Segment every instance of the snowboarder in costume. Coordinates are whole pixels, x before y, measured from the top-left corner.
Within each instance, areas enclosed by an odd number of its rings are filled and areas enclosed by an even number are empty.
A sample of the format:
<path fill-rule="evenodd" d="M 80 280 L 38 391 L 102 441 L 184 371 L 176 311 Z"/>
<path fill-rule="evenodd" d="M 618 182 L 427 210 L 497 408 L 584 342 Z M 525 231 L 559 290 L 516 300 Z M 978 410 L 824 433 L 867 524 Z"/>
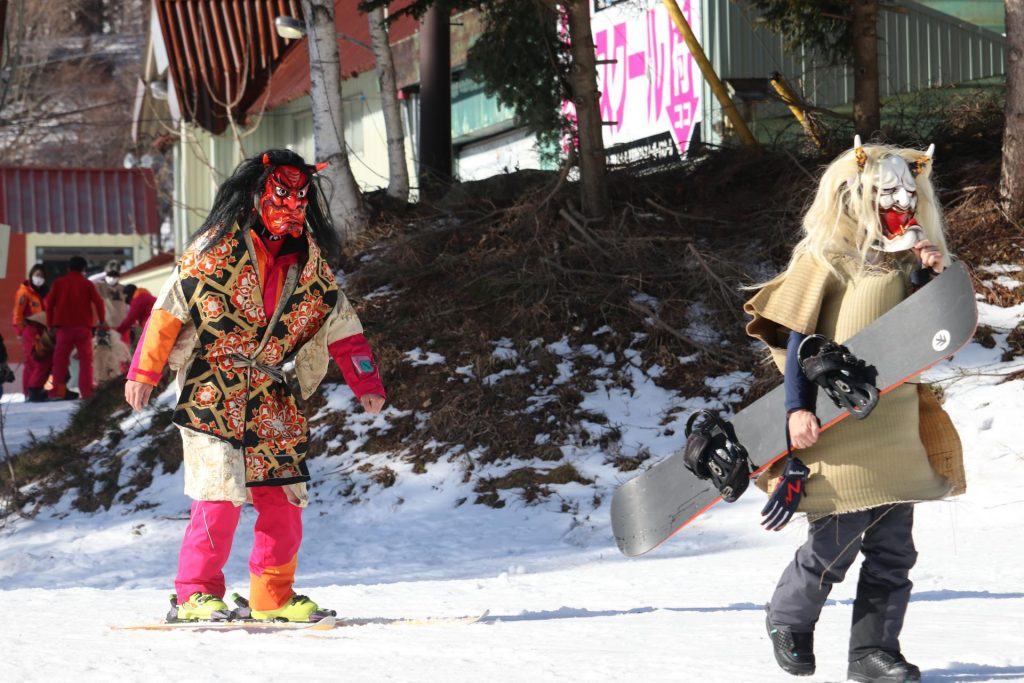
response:
<path fill-rule="evenodd" d="M 908 383 L 884 395 L 865 420 L 848 419 L 819 434 L 815 410 L 816 388 L 800 370 L 799 346 L 806 336 L 819 334 L 841 344 L 941 272 L 947 262 L 942 216 L 930 180 L 931 152 L 861 144 L 859 140 L 826 168 L 803 222 L 804 237 L 795 248 L 789 266 L 744 305 L 752 318 L 747 332 L 767 344 L 784 375 L 786 391 L 786 425 L 794 452 L 767 470 L 756 483 L 772 495 L 762 512 L 766 529 L 781 529 L 796 511 L 808 514 L 809 536 L 783 574 L 768 606 L 767 627 L 778 665 L 794 676 L 814 673 L 813 631 L 831 587 L 842 580 L 859 552 L 864 554 L 854 606 L 849 651 L 848 677 L 857 681 L 919 681 L 920 670 L 905 660 L 898 642 L 912 586 L 908 575 L 917 558 L 912 536 L 914 503 L 961 493 L 965 488 L 961 447 L 954 426 L 927 387 Z"/>
<path fill-rule="evenodd" d="M 157 298 L 135 354 L 126 383 L 126 401 L 138 411 L 146 404 L 166 365 L 176 372 L 178 398 L 173 418 L 183 438 L 185 493 L 193 499 L 176 578 L 176 607 L 169 616 L 179 619 L 227 619 L 224 571 L 243 502 L 252 502 L 258 514 L 250 562 L 250 604 L 253 618 L 313 622 L 331 613 L 293 589 L 309 475 L 304 459 L 308 448 L 308 425 L 284 379 L 281 365 L 293 359 L 302 396 L 308 399 L 323 378 L 331 356 L 366 411 L 376 415 L 383 408 L 385 394 L 375 362 L 355 312 L 337 285 L 329 260 L 340 248 L 315 177 L 317 169 L 289 150 L 272 150 L 242 162 L 218 190 L 208 217 Z"/>

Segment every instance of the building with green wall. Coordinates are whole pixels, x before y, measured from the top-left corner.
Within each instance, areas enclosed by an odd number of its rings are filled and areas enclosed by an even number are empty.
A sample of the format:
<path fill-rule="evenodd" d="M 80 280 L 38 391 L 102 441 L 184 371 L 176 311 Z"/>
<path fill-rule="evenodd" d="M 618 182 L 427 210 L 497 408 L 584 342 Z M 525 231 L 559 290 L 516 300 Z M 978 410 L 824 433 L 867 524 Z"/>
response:
<path fill-rule="evenodd" d="M 1001 34 L 1005 33 L 1005 11 L 1004 0 L 918 0 L 919 3 L 933 9 L 956 17 L 964 21 Z"/>

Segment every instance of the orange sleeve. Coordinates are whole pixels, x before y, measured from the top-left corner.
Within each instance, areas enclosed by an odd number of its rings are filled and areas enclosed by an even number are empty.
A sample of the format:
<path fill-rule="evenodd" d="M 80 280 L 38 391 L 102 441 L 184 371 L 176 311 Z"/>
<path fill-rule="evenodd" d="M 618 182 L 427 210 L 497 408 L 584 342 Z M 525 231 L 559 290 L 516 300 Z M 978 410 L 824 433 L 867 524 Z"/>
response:
<path fill-rule="evenodd" d="M 140 339 L 127 376 L 129 380 L 141 382 L 155 386 L 159 381 L 178 336 L 183 323 L 166 310 L 154 308 Z"/>
<path fill-rule="evenodd" d="M 20 329 L 24 323 L 24 312 L 27 306 L 28 300 L 28 295 L 23 286 L 18 289 L 13 314 L 13 323 L 14 327 Z"/>

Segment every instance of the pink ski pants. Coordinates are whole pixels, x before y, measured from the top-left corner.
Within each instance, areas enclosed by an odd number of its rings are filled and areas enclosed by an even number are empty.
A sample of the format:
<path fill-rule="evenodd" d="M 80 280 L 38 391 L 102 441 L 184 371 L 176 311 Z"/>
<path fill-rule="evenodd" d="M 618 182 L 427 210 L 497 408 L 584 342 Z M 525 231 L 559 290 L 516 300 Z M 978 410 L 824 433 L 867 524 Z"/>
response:
<path fill-rule="evenodd" d="M 302 534 L 301 509 L 289 502 L 283 488 L 273 486 L 249 487 L 257 516 L 254 542 L 249 561 L 250 579 L 250 604 L 254 609 L 269 610 L 283 606 L 294 594 L 292 588 Z M 184 602 L 196 591 L 223 597 L 226 591 L 223 569 L 229 557 L 234 536 L 240 518 L 241 508 L 228 501 L 193 501 L 189 521 L 181 548 L 175 586 L 179 602 Z"/>

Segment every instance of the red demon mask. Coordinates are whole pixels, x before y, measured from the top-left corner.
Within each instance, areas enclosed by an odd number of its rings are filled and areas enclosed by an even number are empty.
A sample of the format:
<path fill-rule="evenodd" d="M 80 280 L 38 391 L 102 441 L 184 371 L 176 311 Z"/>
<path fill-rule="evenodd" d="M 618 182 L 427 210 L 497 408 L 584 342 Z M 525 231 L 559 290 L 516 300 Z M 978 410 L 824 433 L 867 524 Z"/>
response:
<path fill-rule="evenodd" d="M 259 203 L 259 210 L 264 226 L 272 236 L 280 238 L 289 235 L 296 237 L 300 236 L 303 230 L 310 181 L 307 174 L 294 166 L 281 165 L 277 167 L 267 178 Z"/>

